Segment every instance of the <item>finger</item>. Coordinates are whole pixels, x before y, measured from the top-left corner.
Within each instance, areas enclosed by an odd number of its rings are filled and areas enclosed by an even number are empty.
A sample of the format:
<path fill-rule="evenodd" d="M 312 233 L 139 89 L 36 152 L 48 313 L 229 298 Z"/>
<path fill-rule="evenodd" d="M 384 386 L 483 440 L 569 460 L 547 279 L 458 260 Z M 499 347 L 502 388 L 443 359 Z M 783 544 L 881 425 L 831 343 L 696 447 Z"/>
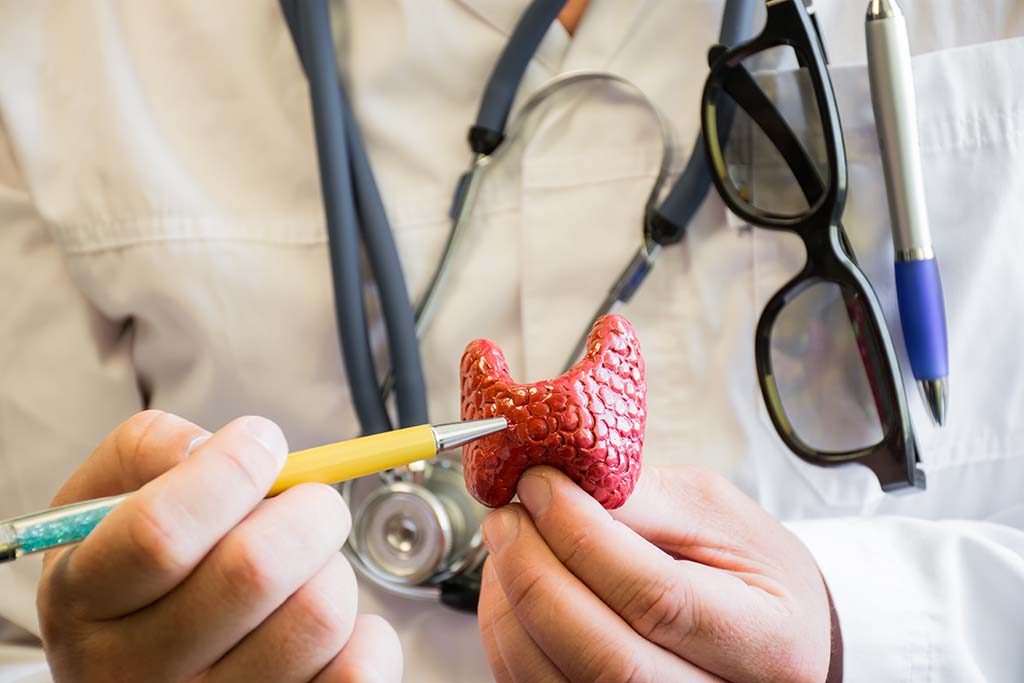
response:
<path fill-rule="evenodd" d="M 310 680 L 337 655 L 351 636 L 355 623 L 357 603 L 357 588 L 354 573 L 341 553 L 335 553 L 321 570 L 295 593 L 262 624 L 209 670 L 203 680 L 207 683 L 228 683 L 236 681 L 278 683 L 304 683 Z"/>
<path fill-rule="evenodd" d="M 653 680 L 686 683 L 718 680 L 641 637 L 557 560 L 521 506 L 513 504 L 490 513 L 484 523 L 484 534 L 500 584 L 519 620 L 531 637 L 563 674 L 571 681 L 610 680 Z"/>
<path fill-rule="evenodd" d="M 287 457 L 287 445 L 277 425 L 261 418 L 250 417 L 234 420 L 196 449 L 189 458 L 146 485 L 113 510 L 66 561 L 55 565 L 63 570 L 54 576 L 48 595 L 70 609 L 82 620 L 103 619 L 130 613 L 160 598 L 187 577 L 220 538 L 241 521 L 266 494 Z"/>
<path fill-rule="evenodd" d="M 350 523 L 347 508 L 336 490 L 323 484 L 303 484 L 291 488 L 263 504 L 219 542 L 209 555 L 181 585 L 153 607 L 125 620 L 126 637 L 138 639 L 137 649 L 171 661 L 176 668 L 188 674 L 195 674 L 211 666 L 258 627 L 337 555 L 347 535 Z M 177 631 L 165 628 L 165 624 L 193 624 L 190 628 Z M 348 585 L 353 602 L 346 607 L 355 614 L 355 587 Z M 315 673 L 327 662 L 328 658 L 309 674 Z"/>
<path fill-rule="evenodd" d="M 611 512 L 612 516 L 667 552 L 713 566 L 723 566 L 736 556 L 756 552 L 769 555 L 775 552 L 781 539 L 775 525 L 765 511 L 724 477 L 711 469 L 695 466 L 645 467 L 631 498 L 621 508 Z"/>
<path fill-rule="evenodd" d="M 535 642 L 518 619 L 503 591 L 489 559 L 484 568 L 481 585 L 479 612 L 481 635 L 492 671 L 499 683 L 531 683 L 540 681 L 556 683 L 567 680 Z"/>
<path fill-rule="evenodd" d="M 313 681 L 313 683 L 401 683 L 403 672 L 403 661 L 401 645 L 397 635 L 389 623 L 381 617 L 374 615 L 360 615 L 357 619 L 352 635 L 342 650 Z"/>
<path fill-rule="evenodd" d="M 695 664 L 728 677 L 749 674 L 751 661 L 736 661 L 731 653 L 737 633 L 744 633 L 743 625 L 750 625 L 749 632 L 758 633 L 757 623 L 778 613 L 775 608 L 767 609 L 769 597 L 785 589 L 765 576 L 764 567 L 750 556 L 741 556 L 724 547 L 706 550 L 720 564 L 728 565 L 728 571 L 687 560 L 675 560 L 617 520 L 562 473 L 551 468 L 531 468 L 519 481 L 518 495 L 551 551 L 563 564 L 640 635 Z M 773 643 L 745 642 L 744 651 L 755 654 L 747 658 L 756 662 L 759 647 L 767 650 Z"/>
<path fill-rule="evenodd" d="M 481 580 L 481 589 L 478 607 L 478 615 L 480 634 L 485 653 L 490 668 L 495 677 L 495 683 L 512 683 L 513 679 L 505 663 L 496 641 L 493 626 L 494 619 L 498 612 L 497 594 L 501 591 L 500 586 L 492 585 L 497 581 L 491 561 L 489 557 L 485 562 Z"/>
<path fill-rule="evenodd" d="M 180 417 L 159 411 L 151 410 L 136 414 L 110 433 L 58 492 L 51 504 L 55 506 L 132 491 L 167 471 L 184 460 L 193 441 L 210 433 Z"/>

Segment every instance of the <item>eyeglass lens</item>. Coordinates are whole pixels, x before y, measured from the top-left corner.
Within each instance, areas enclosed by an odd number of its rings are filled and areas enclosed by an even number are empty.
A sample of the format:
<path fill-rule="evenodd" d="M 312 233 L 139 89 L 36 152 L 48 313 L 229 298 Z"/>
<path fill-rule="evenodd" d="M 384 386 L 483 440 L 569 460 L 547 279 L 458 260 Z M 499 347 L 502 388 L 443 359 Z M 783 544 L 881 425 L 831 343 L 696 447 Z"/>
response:
<path fill-rule="evenodd" d="M 829 168 L 821 122 L 811 79 L 794 49 L 788 46 L 776 46 L 754 54 L 726 72 L 718 102 L 719 130 L 724 131 L 720 143 L 727 168 L 729 181 L 740 198 L 757 212 L 782 217 L 803 217 L 823 195 L 829 180 Z M 732 116 L 731 127 L 725 119 Z"/>
<path fill-rule="evenodd" d="M 772 369 L 781 406 L 797 437 L 815 451 L 836 453 L 862 449 L 882 442 L 884 431 L 879 409 L 887 412 L 878 389 L 869 378 L 864 361 L 877 356 L 872 337 L 866 333 L 863 321 L 867 314 L 858 294 L 833 282 L 819 281 L 805 288 L 781 310 L 772 327 L 770 347 Z"/>

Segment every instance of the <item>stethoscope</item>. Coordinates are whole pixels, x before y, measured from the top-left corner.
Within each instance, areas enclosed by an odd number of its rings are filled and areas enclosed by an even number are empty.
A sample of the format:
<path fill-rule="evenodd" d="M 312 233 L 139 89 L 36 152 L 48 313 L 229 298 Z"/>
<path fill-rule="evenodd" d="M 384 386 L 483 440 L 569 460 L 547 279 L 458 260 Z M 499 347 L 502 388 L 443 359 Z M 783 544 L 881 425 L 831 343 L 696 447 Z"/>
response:
<path fill-rule="evenodd" d="M 385 403 L 394 394 L 398 428 L 429 423 L 419 343 L 433 318 L 455 254 L 466 233 L 484 175 L 514 139 L 524 134 L 526 123 L 544 100 L 567 86 L 596 81 L 613 82 L 630 92 L 655 116 L 664 143 L 658 174 L 645 207 L 641 243 L 595 312 L 593 320 L 629 301 L 640 287 L 663 247 L 679 242 L 712 184 L 699 138 L 679 180 L 664 194 L 672 162 L 670 127 L 651 100 L 628 80 L 605 72 L 571 72 L 549 82 L 522 105 L 513 128 L 505 130 L 526 67 L 567 0 L 533 0 L 522 15 L 488 79 L 476 120 L 468 132 L 473 161 L 458 181 L 451 211 L 452 224 L 439 262 L 416 308 L 411 304 L 395 243 L 359 130 L 338 71 L 327 0 L 279 0 L 309 83 L 329 246 L 337 323 L 350 391 L 363 435 L 393 428 Z M 443 454 L 436 459 L 341 485 L 353 515 L 353 527 L 344 553 L 361 576 L 391 593 L 411 598 L 437 600 L 458 609 L 475 610 L 479 591 L 479 573 L 485 554 L 479 527 L 487 511 L 466 494 L 459 457 Z M 368 333 L 360 245 L 365 251 L 383 312 L 391 369 L 380 383 Z M 719 43 L 732 46 L 750 34 L 757 0 L 726 0 Z M 589 323 L 567 360 L 568 367 L 581 355 Z"/>

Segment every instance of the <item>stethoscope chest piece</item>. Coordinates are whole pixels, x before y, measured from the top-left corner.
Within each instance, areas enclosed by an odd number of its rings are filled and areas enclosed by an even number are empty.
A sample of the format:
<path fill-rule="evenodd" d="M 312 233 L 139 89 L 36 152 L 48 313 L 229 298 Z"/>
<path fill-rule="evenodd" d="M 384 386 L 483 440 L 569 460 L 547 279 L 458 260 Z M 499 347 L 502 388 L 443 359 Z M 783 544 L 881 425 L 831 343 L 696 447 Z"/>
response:
<path fill-rule="evenodd" d="M 379 584 L 405 594 L 408 589 L 428 586 L 448 577 L 453 564 L 466 565 L 467 555 L 472 555 L 479 527 L 486 510 L 465 495 L 462 471 L 457 464 L 443 456 L 431 462 L 420 482 L 400 480 L 382 484 L 379 477 L 366 477 L 342 489 L 353 509 L 353 530 L 346 549 L 355 561 L 354 566 Z"/>
<path fill-rule="evenodd" d="M 441 499 L 427 488 L 413 483 L 397 482 L 386 486 L 379 487 L 364 500 L 354 515 L 353 544 L 370 571 L 385 576 L 390 580 L 410 584 L 419 584 L 430 578 L 451 554 L 453 543 L 453 520 Z"/>

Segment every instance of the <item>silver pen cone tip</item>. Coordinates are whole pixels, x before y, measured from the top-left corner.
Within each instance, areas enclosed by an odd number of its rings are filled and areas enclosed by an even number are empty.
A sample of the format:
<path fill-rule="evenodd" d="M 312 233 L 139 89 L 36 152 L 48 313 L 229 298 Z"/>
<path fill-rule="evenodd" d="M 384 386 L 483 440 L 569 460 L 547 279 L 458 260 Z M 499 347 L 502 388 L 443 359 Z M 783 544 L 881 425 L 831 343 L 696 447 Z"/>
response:
<path fill-rule="evenodd" d="M 502 431 L 508 427 L 508 421 L 503 417 L 499 417 L 445 424 L 433 426 L 438 452 L 440 452 L 461 446 L 486 436 Z"/>
<path fill-rule="evenodd" d="M 903 16 L 902 9 L 896 0 L 870 0 L 867 12 L 867 20 L 875 20 Z"/>
<path fill-rule="evenodd" d="M 948 381 L 945 377 L 940 379 L 926 380 L 917 381 L 923 399 L 935 424 L 941 427 L 945 425 L 948 405 Z"/>

